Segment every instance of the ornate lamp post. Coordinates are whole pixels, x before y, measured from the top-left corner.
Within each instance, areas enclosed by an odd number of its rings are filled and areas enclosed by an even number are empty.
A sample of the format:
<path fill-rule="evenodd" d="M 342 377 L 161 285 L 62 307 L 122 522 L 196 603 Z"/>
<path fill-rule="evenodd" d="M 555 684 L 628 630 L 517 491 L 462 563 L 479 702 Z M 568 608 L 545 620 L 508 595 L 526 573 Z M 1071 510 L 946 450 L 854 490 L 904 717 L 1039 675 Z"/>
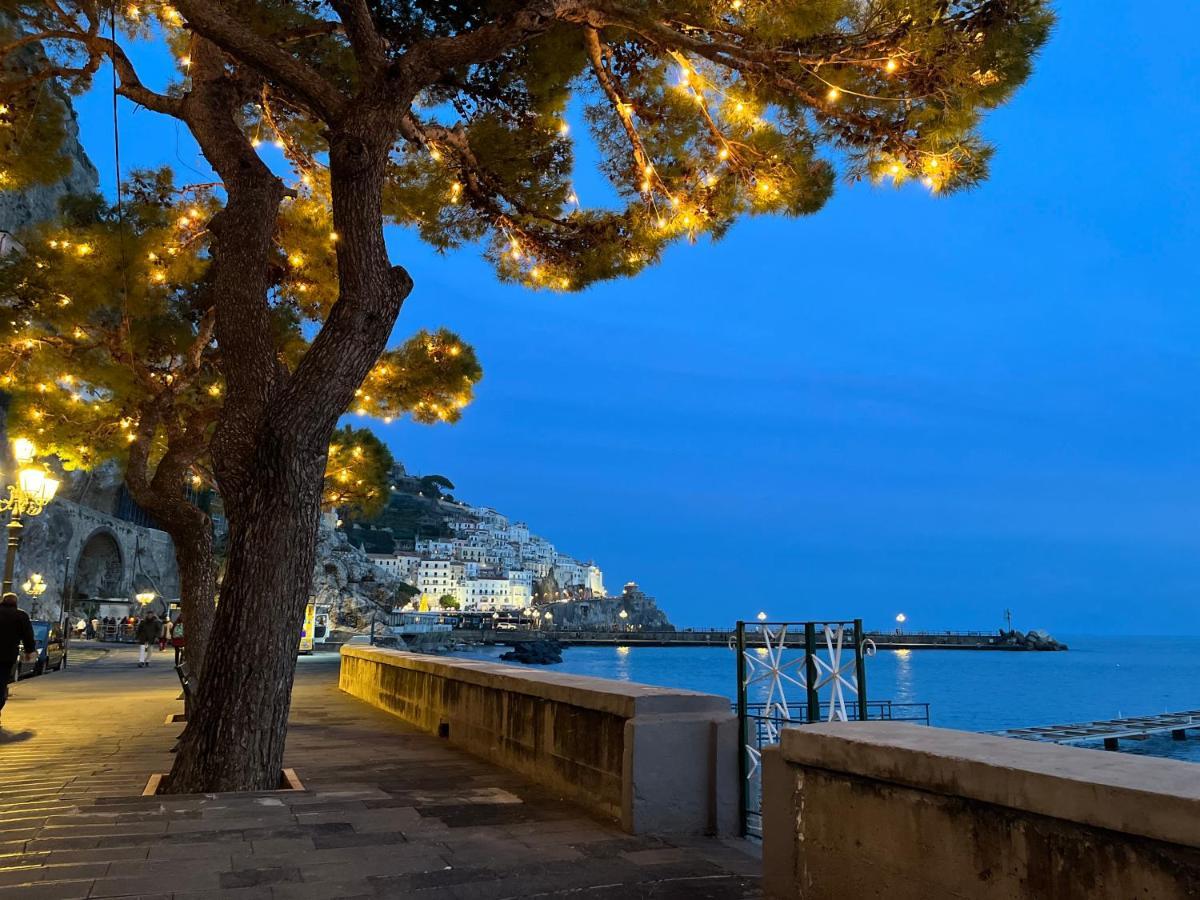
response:
<path fill-rule="evenodd" d="M 140 610 L 144 613 L 149 604 L 153 602 L 156 597 L 155 591 L 151 590 L 142 590 L 135 594 L 135 599 L 140 606 Z"/>
<path fill-rule="evenodd" d="M 22 585 L 22 590 L 29 596 L 36 598 L 42 595 L 47 588 L 42 575 L 38 573 L 32 573 L 28 579 Z"/>
<path fill-rule="evenodd" d="M 553 618 L 552 614 L 548 610 L 544 615 L 544 620 L 547 630 L 552 629 Z"/>
<path fill-rule="evenodd" d="M 628 613 L 626 609 L 621 609 L 618 615 L 621 620 L 622 631 L 627 630 L 627 625 Z"/>
<path fill-rule="evenodd" d="M 16 553 L 20 541 L 22 525 L 21 516 L 35 516 L 41 513 L 53 498 L 59 486 L 59 481 L 51 476 L 43 467 L 34 463 L 36 449 L 32 442 L 21 437 L 13 441 L 13 455 L 18 467 L 16 482 L 8 485 L 8 498 L 0 498 L 0 512 L 10 512 L 10 520 L 7 525 L 8 539 L 2 590 L 5 594 L 12 591 Z"/>

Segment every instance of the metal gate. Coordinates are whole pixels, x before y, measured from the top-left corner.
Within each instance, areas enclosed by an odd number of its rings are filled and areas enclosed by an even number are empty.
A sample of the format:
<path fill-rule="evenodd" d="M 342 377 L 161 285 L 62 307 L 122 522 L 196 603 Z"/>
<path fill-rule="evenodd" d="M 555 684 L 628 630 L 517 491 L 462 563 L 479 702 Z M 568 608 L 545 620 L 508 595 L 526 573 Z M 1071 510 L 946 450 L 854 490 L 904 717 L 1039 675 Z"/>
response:
<path fill-rule="evenodd" d="M 737 622 L 733 645 L 737 655 L 737 710 L 741 740 L 739 759 L 741 783 L 740 809 L 743 834 L 761 835 L 761 748 L 777 743 L 784 727 L 823 721 L 894 719 L 928 723 L 928 704 L 867 700 L 866 658 L 875 654 L 874 643 L 865 637 L 861 619 L 837 621 L 779 622 Z"/>

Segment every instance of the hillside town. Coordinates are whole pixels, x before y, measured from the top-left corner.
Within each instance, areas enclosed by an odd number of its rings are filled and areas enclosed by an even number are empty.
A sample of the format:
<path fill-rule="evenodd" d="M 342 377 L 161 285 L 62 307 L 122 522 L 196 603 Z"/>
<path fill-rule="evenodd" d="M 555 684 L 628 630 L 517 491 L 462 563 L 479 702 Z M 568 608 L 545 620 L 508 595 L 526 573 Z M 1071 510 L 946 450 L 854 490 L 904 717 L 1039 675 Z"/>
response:
<path fill-rule="evenodd" d="M 367 552 L 370 562 L 415 590 L 406 607 L 423 611 L 442 609 L 488 612 L 529 609 L 532 605 L 577 600 L 600 600 L 607 597 L 602 571 L 592 560 L 584 561 L 559 550 L 552 542 L 532 532 L 525 522 L 513 520 L 488 506 L 469 505 L 445 496 L 427 479 L 407 475 L 402 465 L 397 465 L 392 477 L 393 506 L 405 500 L 422 503 L 428 515 L 425 527 L 408 536 L 395 534 L 395 527 L 383 526 L 393 544 L 390 552 Z M 379 548 L 378 526 L 371 526 L 377 538 L 366 546 Z M 351 530 L 351 540 L 362 530 L 361 526 Z M 433 536 L 419 534 L 420 530 L 438 532 Z"/>

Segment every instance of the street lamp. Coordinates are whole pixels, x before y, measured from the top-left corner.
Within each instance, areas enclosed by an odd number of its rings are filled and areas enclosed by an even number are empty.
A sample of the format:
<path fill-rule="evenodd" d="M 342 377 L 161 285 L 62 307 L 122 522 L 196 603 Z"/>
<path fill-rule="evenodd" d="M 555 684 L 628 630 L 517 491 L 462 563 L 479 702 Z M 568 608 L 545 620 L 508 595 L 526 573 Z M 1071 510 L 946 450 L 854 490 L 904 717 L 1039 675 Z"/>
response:
<path fill-rule="evenodd" d="M 43 467 L 34 463 L 37 449 L 29 439 L 19 438 L 13 441 L 12 447 L 14 459 L 19 467 L 16 482 L 8 485 L 8 496 L 0 499 L 0 512 L 10 512 L 10 520 L 7 525 L 8 539 L 2 589 L 3 593 L 12 592 L 16 554 L 23 526 L 20 520 L 23 515 L 35 516 L 41 513 L 53 498 L 59 486 L 59 481 L 51 476 Z"/>
<path fill-rule="evenodd" d="M 155 599 L 156 595 L 153 590 L 144 590 L 135 594 L 135 600 L 139 603 L 143 610 Z"/>
<path fill-rule="evenodd" d="M 619 613 L 619 617 L 622 621 L 622 630 L 626 630 L 627 626 L 628 613 L 626 609 L 621 609 Z"/>
<path fill-rule="evenodd" d="M 28 595 L 35 598 L 44 593 L 47 587 L 42 575 L 38 573 L 32 573 L 28 579 L 22 584 L 22 590 Z"/>
<path fill-rule="evenodd" d="M 900 613 L 894 618 L 897 623 L 897 634 L 901 633 L 903 624 L 906 622 L 907 618 L 904 613 Z"/>
<path fill-rule="evenodd" d="M 760 611 L 757 615 L 757 619 L 761 622 L 765 622 L 767 618 L 765 611 Z"/>
<path fill-rule="evenodd" d="M 553 617 L 551 613 L 548 610 L 544 615 L 544 620 L 546 624 L 546 628 L 549 629 L 552 627 Z"/>

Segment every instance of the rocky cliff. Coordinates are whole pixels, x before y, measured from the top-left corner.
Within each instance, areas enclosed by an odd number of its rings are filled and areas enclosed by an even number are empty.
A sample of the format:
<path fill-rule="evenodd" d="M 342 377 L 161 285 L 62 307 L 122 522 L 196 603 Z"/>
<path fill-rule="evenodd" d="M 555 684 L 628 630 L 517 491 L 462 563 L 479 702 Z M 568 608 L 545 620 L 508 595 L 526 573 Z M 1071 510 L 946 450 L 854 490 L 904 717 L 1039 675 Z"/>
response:
<path fill-rule="evenodd" d="M 351 543 L 344 532 L 336 530 L 323 523 L 319 533 L 311 596 L 314 603 L 330 605 L 334 626 L 341 629 L 359 632 L 369 631 L 374 613 L 385 614 L 404 601 L 400 579 L 371 563 L 364 551 Z"/>
<path fill-rule="evenodd" d="M 18 191 L 0 191 L 0 231 L 14 233 L 33 224 L 53 218 L 58 212 L 60 200 L 69 195 L 84 196 L 96 193 L 99 187 L 98 172 L 86 153 L 80 141 L 77 117 L 68 97 L 58 88 L 47 84 L 41 88 L 40 102 L 58 104 L 65 109 L 65 136 L 60 151 L 70 162 L 69 169 L 63 177 L 49 183 L 30 186 Z M 29 46 L 24 52 L 24 57 L 14 66 L 32 71 L 44 63 L 44 55 L 39 48 Z M 28 127 L 19 120 L 7 127 L 16 128 Z M 4 27 L 6 19 L 0 12 L 0 32 Z"/>

